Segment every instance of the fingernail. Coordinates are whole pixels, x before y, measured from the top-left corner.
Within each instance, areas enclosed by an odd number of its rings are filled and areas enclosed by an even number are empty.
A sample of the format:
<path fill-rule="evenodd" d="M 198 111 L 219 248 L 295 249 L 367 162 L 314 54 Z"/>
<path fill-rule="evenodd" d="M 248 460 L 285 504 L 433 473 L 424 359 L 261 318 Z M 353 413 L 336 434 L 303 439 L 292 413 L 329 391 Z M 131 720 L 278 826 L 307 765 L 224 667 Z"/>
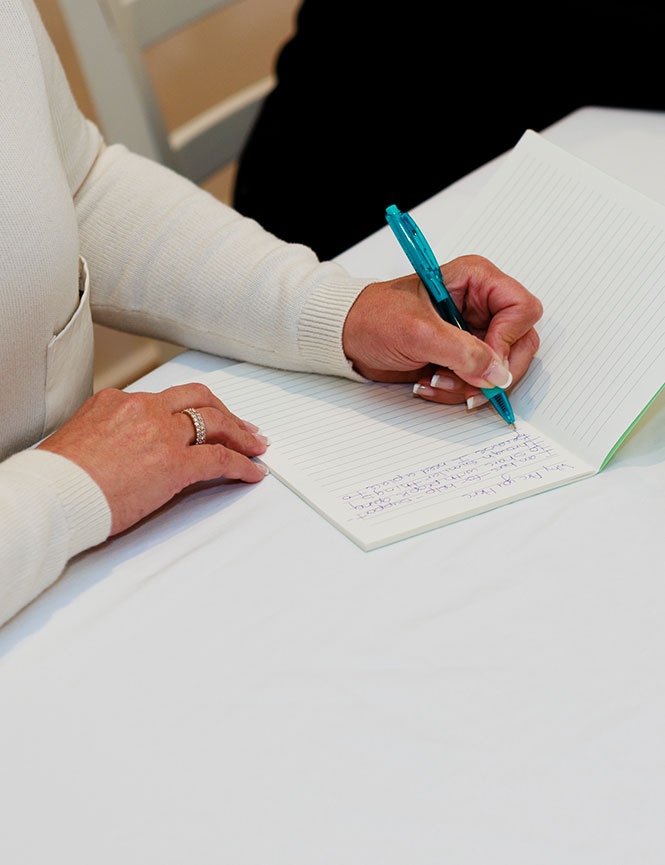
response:
<path fill-rule="evenodd" d="M 258 426 L 255 425 L 248 421 L 244 420 L 243 419 L 242 423 L 247 430 L 253 433 L 256 433 L 260 431 Z"/>
<path fill-rule="evenodd" d="M 431 387 L 447 391 L 457 391 L 460 383 L 451 376 L 443 374 L 434 374 L 431 379 Z"/>
<path fill-rule="evenodd" d="M 257 432 L 257 433 L 254 434 L 255 437 L 259 442 L 267 447 L 271 444 L 271 442 L 269 438 Z"/>
<path fill-rule="evenodd" d="M 493 386 L 505 388 L 509 387 L 512 381 L 512 375 L 508 369 L 495 359 L 482 377 L 487 382 Z"/>
<path fill-rule="evenodd" d="M 436 390 L 433 388 L 424 384 L 416 383 L 413 387 L 413 394 L 422 397 L 434 397 L 436 394 Z"/>
<path fill-rule="evenodd" d="M 479 394 L 474 396 L 469 397 L 466 402 L 467 406 L 467 410 L 473 409 L 488 402 L 488 400 L 483 394 Z"/>
<path fill-rule="evenodd" d="M 265 475 L 269 475 L 269 468 L 265 464 L 257 462 L 256 465 L 263 471 Z"/>

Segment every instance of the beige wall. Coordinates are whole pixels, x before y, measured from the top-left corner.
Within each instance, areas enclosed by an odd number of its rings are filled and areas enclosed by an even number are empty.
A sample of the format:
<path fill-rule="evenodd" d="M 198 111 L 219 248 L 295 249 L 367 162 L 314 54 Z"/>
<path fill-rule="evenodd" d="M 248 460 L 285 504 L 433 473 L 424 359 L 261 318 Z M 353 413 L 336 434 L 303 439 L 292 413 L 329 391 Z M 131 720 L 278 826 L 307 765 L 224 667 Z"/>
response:
<path fill-rule="evenodd" d="M 275 56 L 292 31 L 299 0 L 237 0 L 145 52 L 145 61 L 167 128 L 172 129 L 244 86 L 262 78 L 273 71 Z M 122 386 L 177 353 L 181 348 L 96 326 L 95 390 L 105 386 Z M 93 121 L 95 114 L 74 50 L 56 0 L 34 0 L 57 49 L 80 108 Z M 214 195 L 229 202 L 235 169 L 231 166 L 206 181 L 203 186 Z"/>

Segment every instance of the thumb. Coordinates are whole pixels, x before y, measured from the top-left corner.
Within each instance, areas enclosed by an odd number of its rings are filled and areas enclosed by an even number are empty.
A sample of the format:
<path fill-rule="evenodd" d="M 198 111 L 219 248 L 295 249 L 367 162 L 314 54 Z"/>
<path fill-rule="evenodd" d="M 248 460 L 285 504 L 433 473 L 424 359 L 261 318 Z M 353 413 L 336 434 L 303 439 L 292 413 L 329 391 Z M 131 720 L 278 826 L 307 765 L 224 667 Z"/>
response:
<path fill-rule="evenodd" d="M 505 362 L 487 343 L 470 333 L 439 319 L 434 325 L 430 336 L 431 342 L 426 355 L 433 364 L 442 367 L 446 367 L 454 372 L 462 379 L 474 387 L 489 389 L 495 387 L 508 388 L 512 381 L 512 376 Z"/>

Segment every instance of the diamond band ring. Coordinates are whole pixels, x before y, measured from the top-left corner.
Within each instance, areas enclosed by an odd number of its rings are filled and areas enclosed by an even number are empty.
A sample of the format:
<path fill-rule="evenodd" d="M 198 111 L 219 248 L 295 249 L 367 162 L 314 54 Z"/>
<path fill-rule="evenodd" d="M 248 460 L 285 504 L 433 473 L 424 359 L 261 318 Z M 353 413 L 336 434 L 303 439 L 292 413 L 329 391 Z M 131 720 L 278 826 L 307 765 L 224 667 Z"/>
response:
<path fill-rule="evenodd" d="M 206 428 L 202 417 L 199 411 L 193 408 L 187 408 L 180 412 L 188 415 L 192 421 L 195 429 L 195 439 L 194 444 L 198 445 L 206 443 Z"/>

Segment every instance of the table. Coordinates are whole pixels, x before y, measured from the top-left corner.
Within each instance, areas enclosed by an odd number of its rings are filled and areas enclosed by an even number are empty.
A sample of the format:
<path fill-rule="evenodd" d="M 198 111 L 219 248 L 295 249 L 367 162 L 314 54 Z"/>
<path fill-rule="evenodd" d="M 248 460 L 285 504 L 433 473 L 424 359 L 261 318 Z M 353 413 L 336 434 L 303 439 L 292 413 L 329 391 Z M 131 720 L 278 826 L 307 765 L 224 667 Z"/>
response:
<path fill-rule="evenodd" d="M 661 863 L 665 841 L 661 807 L 664 774 L 665 572 L 661 547 L 665 484 L 665 399 L 659 397 L 604 473 L 580 482 L 369 553 L 361 551 L 271 476 L 256 487 L 206 484 L 184 494 L 137 527 L 72 561 L 60 581 L 0 631 L 0 860 L 7 865 L 173 863 L 260 865 L 439 865 Z M 665 115 L 586 108 L 552 126 L 546 136 L 665 202 Z M 426 234 L 436 241 L 497 165 L 496 160 L 423 204 L 414 212 Z M 401 254 L 385 228 L 340 257 L 354 274 L 386 278 L 404 270 Z M 224 362 L 190 351 L 145 377 L 136 388 L 156 389 L 195 377 Z"/>

